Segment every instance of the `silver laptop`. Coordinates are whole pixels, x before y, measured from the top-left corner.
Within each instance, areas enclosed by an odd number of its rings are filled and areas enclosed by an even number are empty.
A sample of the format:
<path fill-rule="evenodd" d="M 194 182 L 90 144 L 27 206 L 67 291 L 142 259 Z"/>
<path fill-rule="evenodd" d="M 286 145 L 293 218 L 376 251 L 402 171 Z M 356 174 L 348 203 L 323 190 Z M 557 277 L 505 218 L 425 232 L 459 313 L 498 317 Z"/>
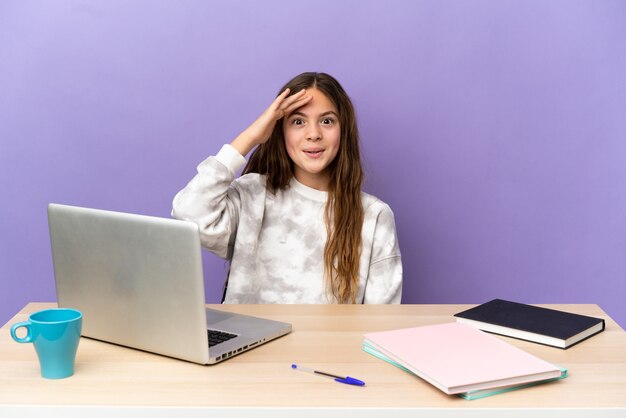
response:
<path fill-rule="evenodd" d="M 290 324 L 206 308 L 199 232 L 196 224 L 184 221 L 54 204 L 49 204 L 48 215 L 58 306 L 75 308 L 83 312 L 83 336 L 202 364 L 214 364 L 291 332 Z"/>

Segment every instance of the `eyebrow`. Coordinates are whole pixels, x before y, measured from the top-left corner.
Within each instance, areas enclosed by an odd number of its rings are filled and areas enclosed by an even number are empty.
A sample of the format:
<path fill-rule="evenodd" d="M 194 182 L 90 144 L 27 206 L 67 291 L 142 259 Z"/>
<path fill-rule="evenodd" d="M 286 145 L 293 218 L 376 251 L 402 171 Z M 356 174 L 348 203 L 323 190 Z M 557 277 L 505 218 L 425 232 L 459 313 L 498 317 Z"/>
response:
<path fill-rule="evenodd" d="M 333 115 L 338 118 L 340 118 L 339 117 L 336 112 L 332 111 L 328 111 L 323 113 L 318 117 L 323 117 L 329 115 Z M 289 117 L 296 115 L 307 117 L 308 115 L 296 110 L 289 115 Z"/>

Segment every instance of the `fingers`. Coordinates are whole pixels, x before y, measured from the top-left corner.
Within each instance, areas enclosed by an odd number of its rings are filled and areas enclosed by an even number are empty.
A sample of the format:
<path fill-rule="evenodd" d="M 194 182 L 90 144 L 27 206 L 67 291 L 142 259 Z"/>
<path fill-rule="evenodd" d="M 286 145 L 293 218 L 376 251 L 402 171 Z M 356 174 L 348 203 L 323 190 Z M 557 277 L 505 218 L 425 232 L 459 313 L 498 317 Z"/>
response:
<path fill-rule="evenodd" d="M 271 105 L 270 108 L 273 107 L 277 110 L 278 110 L 285 99 L 286 99 L 290 92 L 290 88 L 286 88 L 283 92 L 280 93 L 272 103 L 272 107 Z"/>
<path fill-rule="evenodd" d="M 286 88 L 283 92 L 279 94 L 275 100 L 275 102 L 281 102 L 288 96 L 290 92 L 290 88 Z"/>
<path fill-rule="evenodd" d="M 294 110 L 298 108 L 303 106 L 310 101 L 314 97 L 310 94 L 307 94 L 306 90 L 304 89 L 300 91 L 287 98 L 280 104 L 279 109 L 284 114 L 288 114 Z"/>
<path fill-rule="evenodd" d="M 294 94 L 289 97 L 290 89 L 288 88 L 281 93 L 276 98 L 268 110 L 272 114 L 271 118 L 276 121 L 289 114 L 296 109 L 305 105 L 314 97 L 304 89 L 303 89 Z"/>
<path fill-rule="evenodd" d="M 309 102 L 310 102 L 313 97 L 313 96 L 309 95 L 304 97 L 300 100 L 293 103 L 289 106 L 284 109 L 284 115 L 288 115 L 292 112 L 299 108 L 304 106 L 305 105 Z"/>
<path fill-rule="evenodd" d="M 283 108 L 290 105 L 290 104 L 299 99 L 307 92 L 303 89 L 296 93 L 288 97 L 290 91 L 289 87 L 277 97 L 274 103 L 276 103 L 278 108 Z"/>

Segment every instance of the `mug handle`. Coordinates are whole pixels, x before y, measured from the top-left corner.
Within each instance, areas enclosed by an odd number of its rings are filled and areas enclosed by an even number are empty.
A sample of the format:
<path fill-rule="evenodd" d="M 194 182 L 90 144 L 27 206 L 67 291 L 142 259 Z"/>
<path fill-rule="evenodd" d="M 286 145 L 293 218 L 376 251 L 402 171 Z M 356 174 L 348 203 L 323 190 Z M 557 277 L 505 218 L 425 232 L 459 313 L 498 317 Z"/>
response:
<path fill-rule="evenodd" d="M 25 322 L 20 322 L 15 324 L 11 327 L 10 332 L 12 337 L 16 342 L 23 343 L 28 343 L 32 342 L 32 337 L 31 326 L 30 328 L 31 323 L 27 321 L 23 321 Z M 19 338 L 16 333 L 17 329 L 21 327 L 23 327 L 27 329 L 27 335 L 23 338 Z"/>

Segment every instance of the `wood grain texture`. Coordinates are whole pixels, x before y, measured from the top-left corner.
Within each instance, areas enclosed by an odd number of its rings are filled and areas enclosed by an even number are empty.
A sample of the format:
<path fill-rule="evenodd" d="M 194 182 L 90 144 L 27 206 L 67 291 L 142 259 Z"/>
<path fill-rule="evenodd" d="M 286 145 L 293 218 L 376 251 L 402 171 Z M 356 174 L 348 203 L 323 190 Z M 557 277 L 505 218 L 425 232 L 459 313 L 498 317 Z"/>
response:
<path fill-rule="evenodd" d="M 498 337 L 539 357 L 569 370 L 569 377 L 561 381 L 474 401 L 468 401 L 444 394 L 429 384 L 363 352 L 361 346 L 364 333 L 454 321 L 452 315 L 474 305 L 210 305 L 214 308 L 293 323 L 293 333 L 214 366 L 202 366 L 82 337 L 78 351 L 75 376 L 67 379 L 47 380 L 40 377 L 36 355 L 31 344 L 18 344 L 11 339 L 9 329 L 12 323 L 26 320 L 29 314 L 56 305 L 47 303 L 30 303 L 0 330 L 0 405 L 94 405 L 113 406 L 284 407 L 473 408 L 626 408 L 626 333 L 596 305 L 539 305 L 606 319 L 605 331 L 567 350 L 563 350 L 505 337 Z M 364 388 L 334 383 L 330 380 L 291 370 L 291 362 L 338 374 L 347 374 L 368 382 Z"/>

